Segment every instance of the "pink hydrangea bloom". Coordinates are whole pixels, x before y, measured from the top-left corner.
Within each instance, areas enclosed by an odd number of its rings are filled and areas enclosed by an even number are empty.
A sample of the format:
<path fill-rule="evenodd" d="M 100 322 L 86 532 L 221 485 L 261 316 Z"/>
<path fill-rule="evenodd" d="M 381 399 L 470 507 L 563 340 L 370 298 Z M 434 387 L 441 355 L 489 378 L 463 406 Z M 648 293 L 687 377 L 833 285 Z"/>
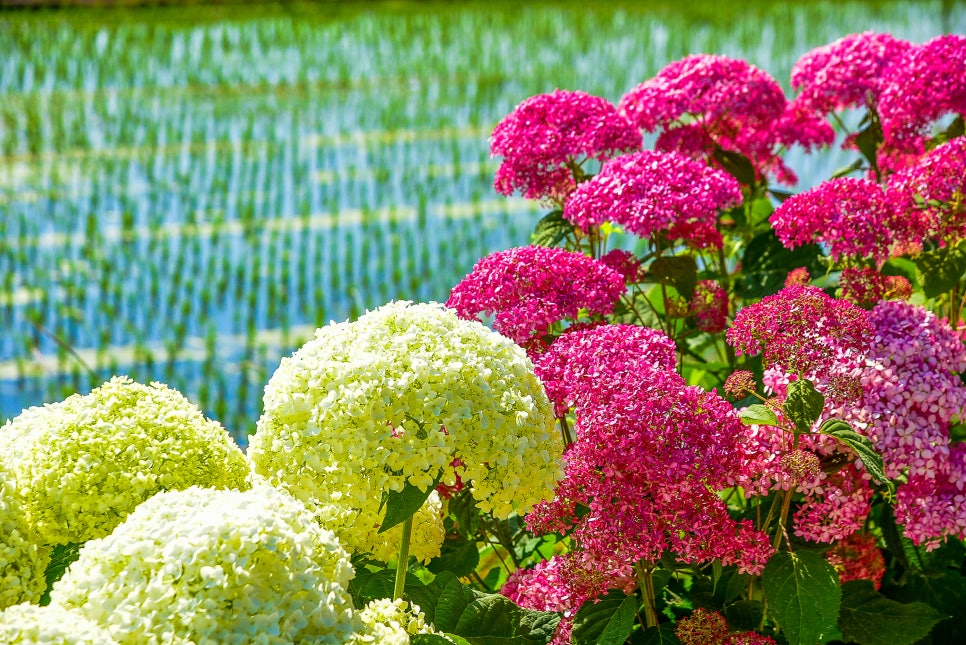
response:
<path fill-rule="evenodd" d="M 879 113 L 886 145 L 902 149 L 919 144 L 933 122 L 947 114 L 966 114 L 966 54 L 966 35 L 949 34 L 936 37 L 921 45 L 911 48 L 883 71 Z"/>
<path fill-rule="evenodd" d="M 826 123 L 807 110 L 801 110 L 787 102 L 780 86 L 771 76 L 743 60 L 698 53 L 669 64 L 653 78 L 643 82 L 622 98 L 618 109 L 639 127 L 648 132 L 661 131 L 655 148 L 664 151 L 677 151 L 695 158 L 706 158 L 715 162 L 715 153 L 722 149 L 742 154 L 751 161 L 759 178 L 771 175 L 786 183 L 795 183 L 795 176 L 782 162 L 778 153 L 781 148 L 796 144 L 811 146 L 830 143 L 835 134 Z"/>
<path fill-rule="evenodd" d="M 615 325 L 600 325 L 589 328 L 569 329 L 553 342 L 548 350 L 535 360 L 535 372 L 542 381 L 558 416 L 562 416 L 582 398 L 594 395 L 601 372 L 617 370 L 632 373 L 641 365 L 649 365 L 661 370 L 674 371 L 677 360 L 675 343 L 662 332 L 654 329 L 632 325 Z"/>
<path fill-rule="evenodd" d="M 748 631 L 731 634 L 723 645 L 777 645 L 777 641 L 767 636 L 761 635 L 752 631 Z"/>
<path fill-rule="evenodd" d="M 840 284 L 843 299 L 850 301 L 868 310 L 882 299 L 906 299 L 912 294 L 912 285 L 904 276 L 886 276 L 871 268 L 863 268 L 851 267 L 843 270 L 840 279 Z"/>
<path fill-rule="evenodd" d="M 648 238 L 661 234 L 668 240 L 682 239 L 696 247 L 721 246 L 722 238 L 716 227 L 718 212 L 742 203 L 740 185 L 725 173 L 679 154 L 644 151 L 612 159 L 605 163 L 597 176 L 579 186 L 564 208 L 564 217 L 585 230 L 608 221 L 618 224 L 639 237 Z"/>
<path fill-rule="evenodd" d="M 696 285 L 690 305 L 690 316 L 694 318 L 697 326 L 701 331 L 712 333 L 723 331 L 727 325 L 727 318 L 729 311 L 729 301 L 728 294 L 720 284 L 712 280 L 701 280 Z"/>
<path fill-rule="evenodd" d="M 592 315 L 609 314 L 626 287 L 622 276 L 599 261 L 583 254 L 556 248 L 526 246 L 493 253 L 478 261 L 471 272 L 452 291 L 446 304 L 464 318 L 473 319 L 482 314 L 495 316 L 493 328 L 524 346 L 534 337 L 546 334 L 552 324 L 565 319 L 576 319 L 583 308 Z"/>
<path fill-rule="evenodd" d="M 618 272 L 624 277 L 625 283 L 632 284 L 641 281 L 644 276 L 644 270 L 639 259 L 631 252 L 621 249 L 614 249 L 601 256 L 600 260 L 602 263 Z"/>
<path fill-rule="evenodd" d="M 884 558 L 881 551 L 877 546 L 875 537 L 867 533 L 857 532 L 837 543 L 825 553 L 825 557 L 835 568 L 839 575 L 840 582 L 844 583 L 853 580 L 869 580 L 873 582 L 875 588 L 879 589 L 886 568 Z"/>
<path fill-rule="evenodd" d="M 682 645 L 722 645 L 729 636 L 729 629 L 726 619 L 718 612 L 697 608 L 689 616 L 679 619 L 675 626 L 675 634 Z"/>
<path fill-rule="evenodd" d="M 557 489 L 555 499 L 538 505 L 526 519 L 532 530 L 570 532 L 579 547 L 597 562 L 628 565 L 639 560 L 657 561 L 666 550 L 675 553 L 682 562 L 707 562 L 716 558 L 752 572 L 760 572 L 771 552 L 767 537 L 746 521 L 735 521 L 715 491 L 726 487 L 742 468 L 742 456 L 736 447 L 744 428 L 731 406 L 716 394 L 686 385 L 678 374 L 638 364 L 633 372 L 601 370 L 595 390 L 577 401 L 575 413 L 576 440 L 565 455 L 566 476 Z M 589 511 L 577 519 L 578 505 Z"/>
<path fill-rule="evenodd" d="M 828 455 L 841 455 L 845 459 L 851 459 L 833 473 L 822 472 L 813 481 L 799 484 L 799 490 L 805 494 L 805 501 L 794 514 L 794 532 L 799 537 L 821 543 L 834 543 L 861 529 L 870 510 L 873 491 L 869 483 L 870 476 L 864 469 L 860 470 L 854 460 L 854 455 L 845 453 L 843 447 L 835 446 Z"/>
<path fill-rule="evenodd" d="M 540 561 L 530 569 L 518 569 L 511 573 L 499 592 L 522 608 L 540 611 L 562 612 L 563 616 L 556 629 L 549 645 L 566 645 L 570 643 L 574 615 L 586 598 L 575 592 L 567 561 L 565 556 L 555 556 L 547 560 Z"/>
<path fill-rule="evenodd" d="M 958 137 L 930 151 L 913 165 L 890 176 L 889 184 L 896 211 L 904 218 L 915 219 L 925 218 L 926 235 L 934 239 L 951 242 L 966 238 L 966 137 Z"/>
<path fill-rule="evenodd" d="M 804 374 L 835 362 L 840 352 L 859 351 L 866 348 L 871 338 L 871 328 L 866 312 L 848 302 L 831 298 L 817 287 L 792 285 L 739 311 L 726 337 L 738 354 L 762 354 L 765 366 L 775 366 L 794 374 Z"/>
<path fill-rule="evenodd" d="M 929 550 L 939 547 L 945 538 L 966 539 L 966 465 L 966 443 L 956 443 L 950 447 L 948 456 L 944 463 L 940 464 L 935 473 L 918 472 L 910 476 L 908 483 L 899 487 L 897 494 L 896 521 L 904 526 L 904 535 L 918 545 L 922 544 Z"/>
<path fill-rule="evenodd" d="M 525 100 L 497 125 L 490 138 L 491 155 L 504 158 L 496 174 L 495 187 L 500 194 L 509 195 L 518 190 L 528 198 L 562 199 L 575 187 L 575 181 L 568 164 L 579 163 L 588 158 L 604 161 L 618 153 L 642 148 L 641 133 L 616 111 L 615 107 L 605 99 L 582 92 L 559 90 L 534 96 Z"/>
<path fill-rule="evenodd" d="M 864 179 L 843 177 L 827 181 L 811 189 L 790 197 L 777 207 L 769 218 L 778 237 L 788 249 L 813 242 L 821 242 L 827 246 L 832 257 L 872 258 L 880 265 L 891 257 L 916 246 L 924 231 L 923 219 L 900 217 L 894 206 L 894 200 L 877 183 Z"/>
<path fill-rule="evenodd" d="M 912 47 L 912 43 L 897 39 L 889 34 L 868 32 L 849 35 L 806 53 L 793 66 L 791 74 L 791 86 L 801 91 L 794 102 L 815 113 L 824 114 L 848 108 L 875 105 L 881 90 L 881 76 L 884 68 L 903 55 Z"/>

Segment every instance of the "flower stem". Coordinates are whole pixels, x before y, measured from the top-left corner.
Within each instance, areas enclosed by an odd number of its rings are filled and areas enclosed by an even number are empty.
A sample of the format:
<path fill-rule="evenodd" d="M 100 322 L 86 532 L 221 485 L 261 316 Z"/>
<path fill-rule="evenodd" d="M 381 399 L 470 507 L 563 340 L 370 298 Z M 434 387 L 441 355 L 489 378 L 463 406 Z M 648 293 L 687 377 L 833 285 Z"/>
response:
<path fill-rule="evenodd" d="M 412 531 L 413 517 L 409 517 L 402 523 L 402 535 L 400 540 L 399 553 L 397 564 L 393 597 L 394 600 L 402 599 L 403 595 L 408 567 L 410 544 Z"/>
<path fill-rule="evenodd" d="M 641 561 L 634 564 L 635 572 L 637 576 L 639 588 L 642 594 L 645 613 L 646 628 L 656 627 L 659 623 L 655 602 L 655 594 L 652 575 L 654 564 Z"/>

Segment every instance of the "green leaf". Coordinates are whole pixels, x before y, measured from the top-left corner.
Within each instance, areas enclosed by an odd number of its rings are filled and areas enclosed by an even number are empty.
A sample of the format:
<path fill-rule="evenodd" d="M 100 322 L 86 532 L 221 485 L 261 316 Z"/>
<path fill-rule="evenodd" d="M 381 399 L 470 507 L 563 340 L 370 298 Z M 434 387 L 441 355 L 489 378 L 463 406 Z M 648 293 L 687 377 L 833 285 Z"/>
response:
<path fill-rule="evenodd" d="M 914 259 L 917 269 L 917 278 L 927 298 L 932 298 L 949 291 L 956 285 L 966 272 L 966 240 L 953 245 L 942 247 L 922 253 Z"/>
<path fill-rule="evenodd" d="M 680 642 L 675 633 L 675 625 L 671 623 L 663 623 L 659 625 L 649 628 L 632 638 L 633 645 L 680 645 Z"/>
<path fill-rule="evenodd" d="M 575 642 L 581 644 L 622 645 L 633 629 L 638 603 L 635 595 L 629 596 L 619 590 L 613 590 L 596 602 L 583 602 L 575 617 L 572 635 Z"/>
<path fill-rule="evenodd" d="M 796 434 L 805 434 L 810 432 L 812 426 L 819 418 L 824 408 L 825 398 L 808 379 L 799 379 L 788 384 L 786 399 L 783 406 L 786 415 L 794 422 Z"/>
<path fill-rule="evenodd" d="M 782 288 L 789 272 L 797 267 L 806 267 L 814 275 L 825 272 L 819 260 L 822 255 L 821 248 L 814 244 L 803 245 L 792 249 L 786 249 L 773 231 L 769 230 L 754 237 L 746 248 L 741 261 L 742 272 L 736 277 L 735 288 L 738 296 L 748 299 L 760 298 L 774 293 Z"/>
<path fill-rule="evenodd" d="M 738 410 L 738 415 L 745 425 L 760 425 L 775 426 L 779 425 L 778 419 L 776 413 L 771 408 L 766 405 L 760 404 L 753 404 Z"/>
<path fill-rule="evenodd" d="M 883 457 L 876 451 L 872 442 L 866 437 L 855 432 L 848 423 L 842 420 L 831 419 L 822 423 L 819 429 L 820 433 L 833 437 L 854 451 L 861 460 L 864 467 L 875 480 L 892 488 L 893 485 L 885 475 Z"/>
<path fill-rule="evenodd" d="M 480 515 L 479 510 L 476 505 L 476 501 L 472 496 L 470 488 L 466 487 L 451 498 L 448 505 L 449 512 L 455 520 L 456 524 L 456 528 L 460 535 L 468 539 L 476 534 L 480 526 Z"/>
<path fill-rule="evenodd" d="M 856 159 L 854 162 L 833 172 L 829 179 L 834 179 L 846 176 L 860 169 L 865 165 L 862 159 Z"/>
<path fill-rule="evenodd" d="M 457 635 L 448 633 L 444 633 L 445 637 L 451 641 L 455 645 L 470 645 L 469 641 Z"/>
<path fill-rule="evenodd" d="M 877 151 L 883 140 L 881 128 L 877 123 L 870 123 L 867 127 L 857 132 L 854 138 L 854 142 L 865 158 L 873 167 L 876 167 L 877 161 Z"/>
<path fill-rule="evenodd" d="M 447 635 L 446 636 L 434 634 L 415 634 L 410 636 L 410 641 L 411 645 L 461 645 L 467 643 L 464 639 Z"/>
<path fill-rule="evenodd" d="M 673 286 L 684 298 L 691 300 L 697 280 L 697 266 L 694 257 L 690 255 L 680 255 L 678 256 L 662 256 L 655 259 L 647 268 L 647 280 Z"/>
<path fill-rule="evenodd" d="M 748 186 L 753 186 L 757 180 L 757 175 L 753 163 L 745 156 L 739 153 L 721 148 L 720 146 L 716 146 L 712 156 L 725 171 L 741 183 Z"/>
<path fill-rule="evenodd" d="M 765 610 L 764 604 L 756 600 L 740 600 L 725 607 L 724 615 L 730 627 L 735 630 L 741 630 L 752 631 L 758 629 Z"/>
<path fill-rule="evenodd" d="M 924 602 L 943 614 L 951 617 L 941 621 L 933 628 L 931 636 L 934 645 L 960 645 L 966 642 L 966 621 L 953 618 L 966 616 L 966 578 L 956 570 L 947 570 L 941 575 L 931 576 L 911 575 L 904 587 L 883 588 L 884 595 L 903 602 Z"/>
<path fill-rule="evenodd" d="M 78 559 L 80 550 L 84 543 L 68 543 L 55 545 L 52 550 L 50 559 L 45 571 L 45 575 L 46 587 L 39 601 L 40 606 L 47 606 L 50 602 L 50 593 L 54 584 L 62 577 L 69 565 Z"/>
<path fill-rule="evenodd" d="M 532 237 L 533 244 L 541 246 L 550 247 L 556 246 L 567 237 L 573 233 L 575 229 L 575 225 L 563 218 L 563 210 L 554 210 L 549 213 L 540 219 L 536 225 Z"/>
<path fill-rule="evenodd" d="M 777 553 L 769 559 L 762 574 L 762 585 L 769 611 L 781 627 L 790 645 L 816 645 L 824 634 L 834 629 L 841 599 L 841 589 L 836 571 L 825 558 L 814 552 L 800 549 L 794 553 L 785 551 Z"/>
<path fill-rule="evenodd" d="M 441 470 L 430 486 L 423 490 L 407 481 L 403 490 L 398 492 L 390 490 L 385 495 L 384 500 L 386 508 L 386 514 L 378 533 L 382 533 L 410 518 L 416 513 L 436 487 L 442 476 Z"/>
<path fill-rule="evenodd" d="M 933 627 L 946 617 L 930 606 L 921 602 L 903 604 L 887 598 L 875 590 L 872 582 L 868 580 L 853 580 L 842 585 L 842 600 L 838 625 L 845 636 L 861 645 L 910 645 L 929 634 Z"/>
<path fill-rule="evenodd" d="M 427 568 L 432 572 L 436 574 L 448 571 L 459 577 L 468 576 L 474 572 L 480 561 L 480 555 L 475 540 L 445 539 L 441 547 L 441 554 L 430 562 Z"/>

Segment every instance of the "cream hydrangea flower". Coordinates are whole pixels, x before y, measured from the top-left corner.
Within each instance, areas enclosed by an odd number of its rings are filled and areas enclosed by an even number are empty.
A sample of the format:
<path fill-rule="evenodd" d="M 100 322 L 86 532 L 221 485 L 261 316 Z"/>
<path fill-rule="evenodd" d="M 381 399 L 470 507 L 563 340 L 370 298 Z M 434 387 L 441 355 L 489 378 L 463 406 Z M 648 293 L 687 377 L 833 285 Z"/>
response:
<path fill-rule="evenodd" d="M 0 612 L 0 645 L 117 645 L 108 632 L 79 613 L 75 611 L 52 605 L 43 607 L 26 603 L 10 607 Z"/>
<path fill-rule="evenodd" d="M 431 624 L 427 624 L 423 613 L 418 605 L 411 605 L 402 599 L 392 600 L 387 598 L 370 601 L 358 614 L 364 626 L 349 641 L 350 645 L 359 645 L 375 643 L 382 645 L 409 645 L 411 635 L 420 634 L 433 634 L 437 633 Z"/>
<path fill-rule="evenodd" d="M 199 409 L 178 392 L 160 383 L 145 385 L 117 376 L 87 395 L 74 395 L 59 403 L 30 408 L 0 428 L 0 466 L 9 469 L 16 482 L 28 520 L 39 541 L 48 544 L 80 542 L 107 535 L 137 505 L 160 490 L 181 489 L 193 485 L 223 488 L 246 488 L 249 467 L 245 456 L 218 422 L 206 419 Z"/>
<path fill-rule="evenodd" d="M 357 321 L 327 325 L 290 358 L 285 358 L 265 388 L 264 409 L 247 451 L 256 472 L 285 488 L 326 516 L 333 506 L 354 511 L 338 513 L 341 523 L 328 524 L 347 545 L 385 544 L 384 536 L 376 536 L 383 492 L 403 490 L 407 482 L 425 490 L 442 471 L 442 482 L 454 485 L 457 473 L 470 487 L 480 509 L 505 517 L 515 510 L 525 512 L 540 500 L 550 497 L 562 473 L 560 462 L 562 447 L 550 403 L 523 349 L 476 321 L 460 320 L 454 312 L 436 303 L 419 304 L 394 302 L 361 316 Z"/>
<path fill-rule="evenodd" d="M 51 593 L 51 603 L 74 609 L 106 628 L 119 643 L 132 645 L 254 643 L 273 645 L 299 642 L 343 643 L 355 632 L 358 624 L 347 588 L 354 573 L 348 555 L 331 532 L 322 528 L 303 504 L 284 491 L 268 486 L 257 486 L 246 492 L 197 488 L 159 493 L 139 506 L 108 537 L 88 542 Z"/>
<path fill-rule="evenodd" d="M 45 571 L 50 560 L 51 548 L 34 544 L 13 484 L 6 472 L 0 469 L 0 609 L 24 602 L 38 602 L 46 586 Z"/>

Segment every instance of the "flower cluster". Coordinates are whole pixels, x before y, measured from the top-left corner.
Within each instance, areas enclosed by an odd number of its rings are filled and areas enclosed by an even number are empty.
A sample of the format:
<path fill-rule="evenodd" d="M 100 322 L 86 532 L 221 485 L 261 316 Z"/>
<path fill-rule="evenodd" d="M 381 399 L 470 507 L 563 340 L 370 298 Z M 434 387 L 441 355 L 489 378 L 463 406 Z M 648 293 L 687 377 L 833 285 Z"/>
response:
<path fill-rule="evenodd" d="M 875 588 L 879 589 L 886 567 L 883 555 L 876 543 L 875 537 L 867 533 L 857 532 L 845 538 L 834 545 L 826 553 L 825 557 L 837 570 L 841 584 L 853 580 L 871 580 Z"/>
<path fill-rule="evenodd" d="M 478 261 L 471 272 L 453 288 L 446 305 L 454 309 L 463 318 L 474 320 L 481 314 L 495 317 L 493 328 L 525 347 L 549 332 L 549 326 L 564 319 L 576 319 L 583 309 L 590 315 L 609 314 L 626 287 L 623 276 L 600 261 L 582 254 L 555 248 L 530 245 L 492 253 Z"/>
<path fill-rule="evenodd" d="M 88 542 L 51 593 L 51 604 L 75 610 L 104 627 L 121 643 L 261 642 L 280 645 L 295 642 L 345 642 L 358 626 L 347 585 L 354 574 L 349 558 L 332 533 L 320 527 L 311 512 L 289 494 L 270 486 L 259 485 L 245 492 L 197 488 L 159 493 L 135 509 L 110 536 Z"/>
<path fill-rule="evenodd" d="M 780 86 L 771 76 L 742 60 L 719 56 L 699 54 L 688 56 L 665 67 L 653 78 L 643 82 L 622 98 L 618 109 L 639 127 L 648 132 L 662 130 L 655 149 L 666 151 L 678 151 L 693 157 L 705 157 L 719 163 L 722 150 L 739 153 L 751 161 L 758 176 L 771 175 L 789 184 L 797 180 L 778 155 L 779 148 L 797 144 L 808 147 L 829 143 L 835 138 L 831 127 L 809 111 L 788 103 Z"/>
<path fill-rule="evenodd" d="M 223 488 L 246 488 L 249 463 L 221 424 L 204 417 L 200 409 L 178 392 L 158 382 L 146 386 L 118 376 L 86 395 L 74 395 L 59 403 L 28 409 L 0 429 L 0 465 L 11 471 L 24 504 L 24 512 L 39 541 L 46 544 L 77 543 L 107 535 L 131 510 L 158 491 L 185 488 L 194 485 Z"/>
<path fill-rule="evenodd" d="M 585 328 L 573 328 L 564 332 L 535 363 L 535 372 L 542 382 L 559 418 L 579 401 L 595 394 L 600 380 L 613 378 L 613 373 L 634 372 L 638 367 L 648 366 L 667 371 L 674 371 L 677 361 L 675 343 L 662 332 L 649 328 L 632 325 L 602 325 Z"/>
<path fill-rule="evenodd" d="M 688 616 L 678 620 L 674 630 L 675 634 L 682 645 L 775 645 L 775 641 L 769 637 L 763 636 L 751 631 L 736 633 L 730 633 L 727 621 L 720 613 L 701 608 L 697 608 Z"/>
<path fill-rule="evenodd" d="M 697 283 L 690 303 L 689 314 L 694 319 L 697 326 L 701 331 L 709 333 L 717 333 L 723 331 L 727 326 L 727 319 L 729 311 L 729 298 L 727 292 L 718 282 L 711 280 L 702 280 Z"/>
<path fill-rule="evenodd" d="M 966 137 L 958 137 L 937 147 L 922 157 L 913 165 L 890 176 L 889 182 L 898 216 L 908 219 L 925 219 L 926 237 L 949 243 L 966 238 Z"/>
<path fill-rule="evenodd" d="M 732 327 L 728 329 L 726 338 L 739 354 L 762 354 L 764 365 L 778 367 L 793 374 L 803 374 L 834 363 L 840 352 L 851 352 L 863 350 L 871 339 L 871 326 L 866 312 L 848 302 L 831 298 L 817 287 L 792 285 L 739 311 Z"/>
<path fill-rule="evenodd" d="M 0 468 L 0 609 L 24 602 L 38 602 L 45 588 L 45 570 L 50 560 L 50 548 L 41 546 L 34 543 L 13 484 Z"/>
<path fill-rule="evenodd" d="M 679 153 L 644 151 L 618 157 L 604 164 L 599 174 L 579 186 L 564 208 L 564 217 L 585 230 L 609 221 L 642 238 L 650 238 L 659 234 L 669 241 L 683 240 L 695 248 L 720 247 L 723 239 L 716 227 L 718 212 L 739 205 L 742 200 L 740 185 L 729 175 Z"/>
<path fill-rule="evenodd" d="M 889 34 L 869 32 L 849 35 L 824 46 L 809 51 L 794 64 L 791 74 L 791 86 L 801 91 L 793 102 L 815 113 L 826 114 L 843 109 L 873 105 L 877 103 L 882 90 L 882 72 L 891 64 L 906 53 L 913 46 L 909 42 L 895 38 Z"/>
<path fill-rule="evenodd" d="M 842 290 L 842 298 L 866 309 L 870 309 L 882 299 L 908 299 L 912 293 L 912 286 L 908 279 L 902 276 L 886 276 L 871 268 L 861 268 L 851 267 L 843 270 L 840 279 L 840 286 Z"/>
<path fill-rule="evenodd" d="M 577 440 L 566 453 L 566 478 L 558 485 L 556 499 L 538 506 L 527 520 L 532 530 L 569 532 L 576 543 L 603 568 L 629 568 L 632 562 L 657 560 L 668 550 L 684 562 L 706 562 L 716 557 L 750 571 L 760 571 L 770 552 L 766 537 L 747 523 L 733 520 L 715 491 L 724 488 L 742 465 L 737 443 L 744 428 L 730 405 L 714 393 L 688 386 L 677 373 L 636 363 L 633 372 L 602 369 L 594 390 L 578 401 L 575 409 Z M 577 507 L 588 509 L 578 518 Z"/>
<path fill-rule="evenodd" d="M 845 177 L 827 181 L 811 189 L 792 196 L 777 207 L 770 217 L 775 233 L 786 247 L 791 248 L 813 242 L 820 242 L 827 246 L 833 259 L 871 257 L 880 265 L 891 257 L 918 247 L 925 229 L 924 217 L 900 217 L 894 206 L 894 200 L 877 184 L 869 180 Z"/>
<path fill-rule="evenodd" d="M 966 36 L 950 34 L 934 38 L 925 43 L 910 48 L 883 71 L 879 112 L 886 145 L 900 149 L 917 151 L 921 148 L 926 130 L 934 121 L 947 114 L 966 114 L 966 77 L 962 72 L 966 65 Z"/>
<path fill-rule="evenodd" d="M 518 189 L 527 198 L 545 198 L 556 200 L 566 197 L 575 187 L 574 170 L 587 159 L 605 161 L 620 152 L 638 149 L 642 146 L 642 135 L 604 99 L 578 91 L 557 90 L 551 93 L 534 96 L 524 101 L 497 125 L 490 138 L 491 156 L 504 157 L 495 177 L 495 188 L 501 194 L 510 195 Z"/>
<path fill-rule="evenodd" d="M 351 550 L 366 552 L 386 541 L 377 533 L 383 514 L 380 502 L 384 493 L 403 490 L 407 484 L 426 490 L 440 477 L 444 484 L 455 485 L 457 475 L 471 490 L 481 509 L 504 517 L 516 509 L 523 512 L 550 495 L 561 474 L 559 459 L 563 444 L 554 427 L 553 410 L 525 352 L 508 339 L 477 322 L 463 320 L 442 305 L 395 302 L 367 313 L 355 321 L 324 326 L 290 358 L 285 358 L 265 388 L 264 411 L 250 440 L 249 455 L 256 472 L 292 493 L 333 524 L 327 524 Z M 437 553 L 443 536 L 440 530 L 435 544 L 425 544 L 424 559 Z"/>
<path fill-rule="evenodd" d="M 0 612 L 0 645 L 116 645 L 118 641 L 113 638 L 108 631 L 87 618 L 80 612 L 55 605 L 42 606 L 26 603 L 9 607 Z"/>
<path fill-rule="evenodd" d="M 425 618 L 418 605 L 412 605 L 401 599 L 393 600 L 387 598 L 370 601 L 358 614 L 362 627 L 347 641 L 351 645 L 366 645 L 370 644 L 391 645 L 409 645 L 411 635 L 436 633 L 432 626 L 425 622 Z"/>

